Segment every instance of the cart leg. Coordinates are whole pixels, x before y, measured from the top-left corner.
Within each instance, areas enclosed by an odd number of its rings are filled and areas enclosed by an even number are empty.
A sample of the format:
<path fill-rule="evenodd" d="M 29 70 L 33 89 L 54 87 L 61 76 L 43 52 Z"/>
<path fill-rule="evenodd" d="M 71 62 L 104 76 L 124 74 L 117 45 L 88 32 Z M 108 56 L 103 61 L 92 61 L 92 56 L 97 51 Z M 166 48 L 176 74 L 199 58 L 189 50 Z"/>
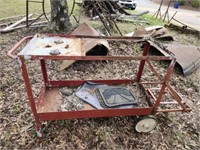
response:
<path fill-rule="evenodd" d="M 21 69 L 23 78 L 25 83 L 27 93 L 31 107 L 31 109 L 35 119 L 36 131 L 40 131 L 41 130 L 41 126 L 38 114 L 37 115 L 37 111 L 33 95 L 31 86 L 29 77 L 25 62 L 24 56 L 20 56 Z"/>
<path fill-rule="evenodd" d="M 137 80 L 136 78 L 137 82 L 140 82 L 143 71 L 144 70 L 145 60 L 141 60 L 140 62 L 139 69 L 137 76 Z M 145 42 L 144 51 L 143 52 L 143 56 L 147 56 L 150 48 L 150 44 L 147 42 Z"/>
<path fill-rule="evenodd" d="M 48 82 L 48 78 L 46 66 L 45 61 L 43 58 L 41 61 L 40 59 L 41 68 L 44 82 L 45 86 L 46 86 Z"/>
<path fill-rule="evenodd" d="M 165 82 L 163 83 L 160 91 L 158 97 L 154 106 L 154 109 L 152 114 L 155 114 L 158 109 L 159 106 L 163 95 L 166 87 L 167 87 L 167 84 L 173 71 L 176 61 L 175 57 L 174 59 L 172 59 L 171 63 L 167 71 L 167 73 L 163 81 Z"/>

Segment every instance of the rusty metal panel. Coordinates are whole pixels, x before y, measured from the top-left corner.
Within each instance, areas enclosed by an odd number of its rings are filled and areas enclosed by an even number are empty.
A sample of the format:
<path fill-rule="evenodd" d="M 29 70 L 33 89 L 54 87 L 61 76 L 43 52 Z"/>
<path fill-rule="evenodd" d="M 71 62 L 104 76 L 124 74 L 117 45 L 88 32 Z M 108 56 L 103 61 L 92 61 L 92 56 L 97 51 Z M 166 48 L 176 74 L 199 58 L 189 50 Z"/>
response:
<path fill-rule="evenodd" d="M 54 120 L 60 120 L 74 118 L 89 118 L 96 117 L 94 118 L 101 117 L 105 117 L 122 116 L 140 116 L 151 115 L 153 110 L 153 107 L 137 107 L 133 109 L 128 108 L 126 109 L 107 109 L 97 110 L 99 109 L 91 110 L 74 111 L 62 112 L 48 112 L 38 113 L 38 117 L 39 117 L 41 121 Z"/>
<path fill-rule="evenodd" d="M 79 38 L 68 38 L 56 36 L 53 36 L 41 35 L 38 34 L 34 36 L 30 41 L 23 49 L 19 54 L 20 55 L 28 56 L 37 55 L 47 55 L 45 56 L 51 55 L 51 52 L 57 50 L 59 53 L 59 55 L 70 56 L 84 56 L 85 53 L 84 52 L 82 49 L 81 39 Z"/>
<path fill-rule="evenodd" d="M 165 50 L 154 43 L 149 41 L 151 45 L 151 51 L 155 51 L 156 50 L 160 52 L 165 56 L 169 56 L 168 51 L 174 54 L 176 59 L 177 59 L 177 64 L 181 67 L 182 73 L 183 71 L 184 76 L 186 76 L 190 74 L 200 66 L 200 49 L 198 47 L 185 45 L 179 44 L 165 44 L 164 47 L 167 50 Z"/>
<path fill-rule="evenodd" d="M 200 66 L 200 49 L 194 46 L 181 45 L 173 44 L 167 44 L 165 45 L 168 50 L 175 54 L 176 60 L 177 58 L 177 63 L 181 66 L 183 73 L 185 76 L 190 74 L 196 69 Z"/>
<path fill-rule="evenodd" d="M 103 55 L 105 55 L 109 52 L 108 51 L 110 48 L 108 41 L 104 39 L 100 39 L 100 38 L 98 39 L 83 39 L 83 41 L 84 51 L 87 52 L 93 49 L 94 48 L 97 52 L 98 50 L 98 48 L 104 50 L 104 52 L 99 52 Z M 100 33 L 99 33 L 93 28 L 88 25 L 89 24 L 84 23 L 82 24 L 75 30 L 70 34 L 73 35 L 84 35 L 82 36 L 86 35 L 95 36 L 100 36 Z M 96 47 L 97 46 L 99 47 Z"/>
<path fill-rule="evenodd" d="M 165 27 L 161 26 L 153 26 L 145 28 L 144 26 L 139 26 L 136 31 L 128 34 L 125 36 L 141 37 L 145 38 L 150 37 L 161 40 L 166 40 L 173 41 L 173 37 L 169 34 L 169 32 Z"/>
<path fill-rule="evenodd" d="M 107 40 L 98 38 L 100 39 L 82 39 L 83 41 L 83 48 L 85 53 L 88 53 L 85 55 L 107 55 L 108 51 L 110 48 Z M 75 30 L 70 34 L 73 35 L 82 35 L 99 36 L 100 34 L 94 29 L 85 23 L 83 23 Z M 63 70 L 68 67 L 73 63 L 76 61 L 72 60 L 64 60 L 66 61 L 62 61 L 60 65 L 60 70 Z"/>

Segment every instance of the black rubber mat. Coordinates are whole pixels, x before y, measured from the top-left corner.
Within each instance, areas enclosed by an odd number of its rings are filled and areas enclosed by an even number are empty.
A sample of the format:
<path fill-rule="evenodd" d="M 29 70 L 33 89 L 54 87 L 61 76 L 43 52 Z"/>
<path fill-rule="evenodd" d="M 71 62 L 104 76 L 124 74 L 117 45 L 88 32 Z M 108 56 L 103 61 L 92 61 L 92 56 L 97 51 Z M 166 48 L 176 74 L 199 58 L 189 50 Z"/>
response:
<path fill-rule="evenodd" d="M 135 95 L 133 93 L 126 89 L 121 87 L 103 87 L 105 88 L 100 88 L 96 89 L 95 93 L 99 101 L 101 106 L 105 108 L 108 107 L 116 107 L 124 105 L 135 105 L 139 102 Z"/>

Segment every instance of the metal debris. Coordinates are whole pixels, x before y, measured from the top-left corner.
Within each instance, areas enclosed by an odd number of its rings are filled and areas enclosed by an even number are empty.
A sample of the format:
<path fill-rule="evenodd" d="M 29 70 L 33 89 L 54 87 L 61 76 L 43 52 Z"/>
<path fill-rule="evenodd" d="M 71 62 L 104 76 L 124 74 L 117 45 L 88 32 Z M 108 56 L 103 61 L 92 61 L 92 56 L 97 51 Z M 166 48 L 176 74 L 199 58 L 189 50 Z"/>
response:
<path fill-rule="evenodd" d="M 165 44 L 163 47 L 167 48 L 165 49 L 173 53 L 175 56 L 176 57 L 178 66 L 180 66 L 183 74 L 186 76 L 190 74 L 200 66 L 200 51 L 198 47 L 179 44 Z M 158 51 L 162 54 L 166 56 L 168 56 L 167 52 L 161 48 L 156 44 L 152 42 L 150 42 L 151 44 L 151 51 Z"/>
<path fill-rule="evenodd" d="M 189 34 L 197 35 L 200 40 L 200 30 L 192 28 L 190 28 L 190 27 L 186 25 L 180 26 L 176 24 L 169 23 L 169 24 L 164 25 L 171 29 L 178 31 L 180 31 L 186 34 L 190 33 Z"/>
<path fill-rule="evenodd" d="M 166 40 L 173 41 L 173 37 L 171 36 L 170 35 L 168 31 L 165 27 L 161 26 L 154 26 L 145 28 L 144 26 L 139 26 L 136 31 L 128 34 L 126 34 L 126 36 L 141 37 L 145 38 L 150 37 L 155 38 L 153 39 Z"/>
<path fill-rule="evenodd" d="M 83 39 L 82 41 L 84 49 L 83 51 L 87 54 L 85 55 L 101 55 L 99 56 L 107 55 L 108 52 L 110 48 L 108 43 L 107 40 L 103 39 Z M 73 35 L 86 35 L 99 36 L 100 34 L 93 28 L 88 25 L 89 24 L 83 23 L 75 30 L 70 34 Z M 61 61 L 60 68 L 60 70 L 63 70 L 67 68 L 76 61 L 72 60 L 63 60 L 65 61 Z"/>
<path fill-rule="evenodd" d="M 185 24 L 187 23 L 184 23 L 177 19 L 175 17 L 178 12 L 176 11 L 169 21 L 168 21 L 167 25 L 169 26 L 170 25 L 172 21 L 174 21 L 179 24 L 182 25 L 182 29 L 188 29 L 188 28 L 192 30 L 196 31 L 200 33 L 200 32 L 197 28 L 191 27 L 192 26 Z M 173 23 L 173 25 L 174 25 L 174 24 Z M 200 35 L 199 34 L 199 36 L 200 36 Z"/>
<path fill-rule="evenodd" d="M 198 47 L 179 44 L 167 44 L 165 45 L 168 50 L 175 54 L 176 60 L 177 58 L 177 63 L 181 66 L 184 76 L 186 76 L 190 74 L 197 69 L 200 65 L 200 49 Z"/>

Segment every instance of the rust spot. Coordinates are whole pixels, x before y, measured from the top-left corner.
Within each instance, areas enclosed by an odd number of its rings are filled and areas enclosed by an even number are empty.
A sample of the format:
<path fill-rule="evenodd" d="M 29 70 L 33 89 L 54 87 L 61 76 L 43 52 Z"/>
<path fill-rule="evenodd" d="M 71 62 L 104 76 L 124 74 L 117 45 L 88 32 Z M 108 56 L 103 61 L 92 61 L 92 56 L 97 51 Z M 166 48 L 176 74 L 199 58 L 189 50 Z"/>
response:
<path fill-rule="evenodd" d="M 45 45 L 45 48 L 49 48 L 53 46 L 50 45 L 49 44 Z"/>
<path fill-rule="evenodd" d="M 69 46 L 68 43 L 65 47 L 66 49 L 70 47 Z"/>

